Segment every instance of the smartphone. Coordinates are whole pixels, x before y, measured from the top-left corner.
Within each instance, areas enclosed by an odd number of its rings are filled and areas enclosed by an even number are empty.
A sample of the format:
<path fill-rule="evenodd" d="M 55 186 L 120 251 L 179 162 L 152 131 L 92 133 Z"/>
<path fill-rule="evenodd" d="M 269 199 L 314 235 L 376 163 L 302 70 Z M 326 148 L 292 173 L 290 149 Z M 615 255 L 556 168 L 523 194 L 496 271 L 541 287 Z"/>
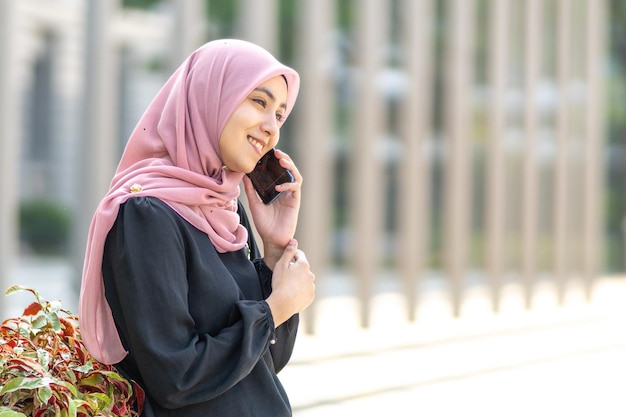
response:
<path fill-rule="evenodd" d="M 288 182 L 294 182 L 294 177 L 290 171 L 280 166 L 278 158 L 274 154 L 275 149 L 273 148 L 264 155 L 258 162 L 253 171 L 247 174 L 251 181 L 257 193 L 265 205 L 269 205 L 281 194 L 275 190 L 275 186 Z"/>

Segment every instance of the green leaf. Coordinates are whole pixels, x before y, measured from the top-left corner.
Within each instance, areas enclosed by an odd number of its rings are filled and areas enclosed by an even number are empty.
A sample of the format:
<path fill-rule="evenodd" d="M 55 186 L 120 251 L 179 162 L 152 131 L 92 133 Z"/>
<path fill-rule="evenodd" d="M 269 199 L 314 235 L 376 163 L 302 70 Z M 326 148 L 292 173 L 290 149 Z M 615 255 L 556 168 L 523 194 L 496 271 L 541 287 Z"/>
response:
<path fill-rule="evenodd" d="M 31 331 L 29 329 L 22 327 L 19 328 L 19 332 L 24 338 L 28 339 L 31 339 L 32 335 Z"/>
<path fill-rule="evenodd" d="M 58 301 L 50 301 L 49 304 L 49 309 L 53 312 L 58 314 L 59 311 L 62 311 L 62 306 L 61 302 L 57 300 Z"/>
<path fill-rule="evenodd" d="M 11 295 L 18 292 L 27 291 L 32 293 L 35 297 L 39 303 L 43 305 L 43 301 L 39 294 L 36 290 L 26 287 L 18 285 L 11 285 L 5 292 L 5 296 Z"/>
<path fill-rule="evenodd" d="M 0 406 L 0 417 L 28 417 L 24 414 L 19 412 L 14 411 L 8 407 Z"/>
<path fill-rule="evenodd" d="M 48 321 L 56 333 L 61 331 L 61 323 L 57 314 L 53 312 L 54 313 L 50 313 L 46 314 Z"/>
<path fill-rule="evenodd" d="M 5 294 L 6 296 L 11 295 L 17 292 L 28 291 L 30 290 L 26 287 L 18 285 L 11 285 L 5 292 Z"/>
<path fill-rule="evenodd" d="M 71 369 L 75 371 L 83 373 L 87 373 L 93 370 L 93 366 L 92 362 L 89 362 L 85 364 L 80 366 L 72 366 Z"/>
<path fill-rule="evenodd" d="M 98 373 L 92 373 L 86 377 L 81 380 L 80 381 L 78 385 L 80 386 L 84 386 L 97 387 L 104 381 L 104 377 Z"/>
<path fill-rule="evenodd" d="M 122 376 L 118 373 L 113 371 L 100 371 L 100 372 L 103 376 L 107 378 L 125 383 L 129 382 Z"/>
<path fill-rule="evenodd" d="M 80 396 L 80 394 L 78 388 L 73 384 L 67 381 L 57 381 L 57 383 L 65 387 L 71 394 L 75 398 Z"/>
<path fill-rule="evenodd" d="M 77 415 L 77 403 L 76 405 L 77 400 L 73 399 L 70 399 L 68 406 L 68 417 L 76 417 Z M 79 399 L 78 402 L 81 402 Z"/>
<path fill-rule="evenodd" d="M 38 378 L 19 377 L 10 380 L 4 385 L 0 391 L 0 395 L 7 393 L 16 391 L 21 389 L 25 389 L 29 390 L 36 389 L 49 385 L 51 379 L 45 378 Z"/>
<path fill-rule="evenodd" d="M 48 321 L 46 317 L 42 315 L 39 315 L 41 316 L 37 316 L 31 323 L 31 326 L 36 329 L 41 329 L 45 327 L 47 325 Z"/>
<path fill-rule="evenodd" d="M 39 400 L 42 404 L 47 404 L 50 399 L 52 396 L 52 391 L 49 386 L 44 386 L 46 387 L 42 387 L 37 390 L 37 396 Z"/>
<path fill-rule="evenodd" d="M 99 404 L 99 408 L 108 407 L 114 400 L 114 398 L 110 397 L 103 393 L 94 392 L 85 394 L 84 398 L 87 403 L 94 403 Z"/>
<path fill-rule="evenodd" d="M 37 354 L 39 362 L 45 370 L 49 368 L 49 366 L 51 358 L 50 352 L 49 352 L 44 349 L 37 349 Z"/>

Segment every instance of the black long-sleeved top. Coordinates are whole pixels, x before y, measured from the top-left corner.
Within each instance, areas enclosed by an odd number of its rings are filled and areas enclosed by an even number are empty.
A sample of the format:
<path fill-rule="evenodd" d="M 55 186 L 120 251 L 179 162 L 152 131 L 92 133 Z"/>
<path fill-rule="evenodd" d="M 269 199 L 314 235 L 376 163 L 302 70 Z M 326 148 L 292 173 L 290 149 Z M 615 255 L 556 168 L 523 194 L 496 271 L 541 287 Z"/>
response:
<path fill-rule="evenodd" d="M 129 198 L 121 207 L 117 219 L 106 240 L 103 263 L 103 272 L 106 296 L 122 341 L 129 354 L 117 367 L 124 375 L 137 381 L 146 391 L 145 417 L 160 416 L 279 417 L 292 415 L 287 396 L 276 375 L 288 362 L 294 345 L 298 321 L 297 314 L 275 330 L 270 309 L 265 300 L 271 291 L 271 270 L 259 259 L 250 262 L 247 248 L 234 252 L 218 253 L 206 234 L 195 228 L 160 200 L 150 197 Z M 240 206 L 241 222 L 250 230 L 245 214 Z M 249 244 L 253 254 L 257 252 L 253 239 Z"/>

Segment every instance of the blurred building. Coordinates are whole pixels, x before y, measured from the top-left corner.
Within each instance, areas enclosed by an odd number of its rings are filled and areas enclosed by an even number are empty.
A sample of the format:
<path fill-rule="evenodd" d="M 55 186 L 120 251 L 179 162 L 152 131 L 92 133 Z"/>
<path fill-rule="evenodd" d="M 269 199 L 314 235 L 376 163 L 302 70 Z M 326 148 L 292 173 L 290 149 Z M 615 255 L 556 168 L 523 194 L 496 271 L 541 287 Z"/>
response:
<path fill-rule="evenodd" d="M 0 2 L 0 23 L 3 28 L 0 38 L 0 54 L 3 68 L 0 72 L 0 118 L 2 126 L 0 147 L 3 163 L 1 217 L 2 245 L 0 249 L 0 282 L 8 284 L 10 271 L 19 250 L 17 243 L 18 208 L 21 201 L 50 201 L 68 214 L 73 220 L 76 247 L 82 244 L 90 214 L 105 191 L 127 137 L 137 120 L 163 83 L 172 66 L 191 48 L 187 43 L 197 44 L 203 28 L 202 13 L 189 13 L 189 9 L 199 2 L 174 2 L 162 10 L 146 11 L 123 9 L 118 1 L 95 2 L 80 0 L 26 0 Z M 179 29 L 185 25 L 176 19 L 187 19 L 186 30 Z"/>
<path fill-rule="evenodd" d="M 512 283 L 523 288 L 526 306 L 531 307 L 535 282 L 546 276 L 562 303 L 570 279 L 580 280 L 590 297 L 594 280 L 602 271 L 604 108 L 603 94 L 607 20 L 604 1 L 410 0 L 315 1 L 241 0 L 236 3 L 235 30 L 229 35 L 257 42 L 297 69 L 302 77 L 301 95 L 282 142 L 297 160 L 306 182 L 298 237 L 320 277 L 320 288 L 331 268 L 346 271 L 362 304 L 361 321 L 367 325 L 371 295 L 379 288 L 381 271 L 398 283 L 407 299 L 407 316 L 414 318 L 424 279 L 437 279 L 448 288 L 453 314 L 461 313 L 464 292 L 469 282 L 488 288 L 496 312 L 503 287 Z M 17 254 L 15 221 L 18 201 L 35 197 L 54 199 L 67 206 L 75 218 L 75 258 L 79 258 L 92 210 L 107 188 L 126 137 L 155 92 L 188 52 L 214 35 L 200 0 L 162 0 L 150 11 L 126 10 L 115 0 L 0 0 L 0 126 L 1 130 L 0 266 L 6 268 Z"/>

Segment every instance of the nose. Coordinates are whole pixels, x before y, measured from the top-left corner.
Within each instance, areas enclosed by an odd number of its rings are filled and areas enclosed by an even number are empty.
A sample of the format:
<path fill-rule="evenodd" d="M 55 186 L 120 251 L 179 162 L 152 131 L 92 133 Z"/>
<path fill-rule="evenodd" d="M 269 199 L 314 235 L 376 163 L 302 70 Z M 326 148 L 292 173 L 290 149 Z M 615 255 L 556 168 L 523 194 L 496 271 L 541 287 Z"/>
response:
<path fill-rule="evenodd" d="M 263 132 L 271 138 L 275 137 L 279 132 L 279 125 L 275 115 L 271 113 L 271 115 L 266 116 L 263 120 L 261 128 Z"/>

